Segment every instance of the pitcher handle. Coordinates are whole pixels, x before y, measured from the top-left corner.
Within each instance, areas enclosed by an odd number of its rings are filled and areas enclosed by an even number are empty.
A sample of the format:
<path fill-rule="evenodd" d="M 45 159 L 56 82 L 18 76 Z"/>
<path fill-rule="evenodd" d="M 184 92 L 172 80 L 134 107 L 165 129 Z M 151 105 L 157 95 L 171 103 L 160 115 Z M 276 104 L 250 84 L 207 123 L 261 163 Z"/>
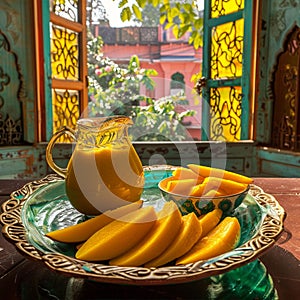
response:
<path fill-rule="evenodd" d="M 59 138 L 63 135 L 66 134 L 73 138 L 75 140 L 76 140 L 75 133 L 75 131 L 69 127 L 68 126 L 64 126 L 55 133 L 50 140 L 47 146 L 46 151 L 46 160 L 51 169 L 64 178 L 66 177 L 67 170 L 66 168 L 62 168 L 60 167 L 54 162 L 52 152 L 54 145 Z"/>

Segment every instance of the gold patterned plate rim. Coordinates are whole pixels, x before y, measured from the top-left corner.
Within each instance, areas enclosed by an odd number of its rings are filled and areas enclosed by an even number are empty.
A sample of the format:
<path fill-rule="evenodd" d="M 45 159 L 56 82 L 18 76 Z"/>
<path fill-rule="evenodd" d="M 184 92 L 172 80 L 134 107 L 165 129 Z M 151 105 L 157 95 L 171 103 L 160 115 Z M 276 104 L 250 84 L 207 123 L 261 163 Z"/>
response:
<path fill-rule="evenodd" d="M 24 204 L 35 192 L 49 184 L 63 180 L 57 175 L 51 174 L 39 180 L 30 182 L 26 184 L 21 188 L 11 193 L 10 198 L 2 206 L 2 212 L 0 216 L 0 220 L 3 225 L 2 233 L 22 254 L 43 262 L 47 267 L 51 269 L 69 276 L 85 278 L 101 282 L 137 285 L 164 285 L 188 282 L 223 273 L 246 264 L 257 258 L 267 250 L 272 247 L 283 231 L 283 224 L 286 214 L 273 195 L 267 194 L 257 185 L 252 184 L 250 188 L 249 193 L 255 200 L 257 204 L 265 210 L 266 212 L 256 233 L 253 237 L 235 249 L 217 258 L 178 266 L 167 266 L 155 268 L 133 267 L 123 267 L 106 265 L 101 263 L 91 263 L 84 261 L 56 252 L 42 251 L 28 240 L 28 233 L 21 216 Z"/>

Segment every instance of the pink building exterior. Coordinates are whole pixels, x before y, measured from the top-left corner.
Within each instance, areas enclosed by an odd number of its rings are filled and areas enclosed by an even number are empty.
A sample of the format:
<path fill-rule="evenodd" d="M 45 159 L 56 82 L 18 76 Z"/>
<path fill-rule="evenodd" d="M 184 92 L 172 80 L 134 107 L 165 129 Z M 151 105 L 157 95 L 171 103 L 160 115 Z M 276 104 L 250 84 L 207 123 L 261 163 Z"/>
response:
<path fill-rule="evenodd" d="M 99 35 L 103 38 L 104 44 L 103 51 L 105 56 L 120 64 L 128 63 L 132 55 L 137 55 L 140 61 L 141 67 L 147 69 L 151 68 L 156 70 L 158 75 L 153 78 L 156 83 L 155 91 L 147 91 L 142 86 L 141 93 L 156 99 L 166 96 L 177 94 L 179 90 L 183 90 L 189 102 L 189 105 L 183 105 L 177 109 L 192 109 L 196 111 L 196 115 L 185 120 L 187 125 L 187 129 L 194 138 L 200 139 L 201 113 L 200 98 L 195 92 L 194 87 L 194 83 L 190 81 L 193 75 L 200 72 L 202 60 L 202 49 L 195 50 L 194 47 L 188 44 L 188 33 L 179 40 L 174 37 L 171 30 L 162 30 L 161 26 L 157 27 L 127 27 L 121 28 L 101 27 L 95 27 L 95 36 Z M 180 84 L 174 87 L 174 81 L 172 85 L 172 76 L 179 77 L 183 79 L 183 85 Z"/>

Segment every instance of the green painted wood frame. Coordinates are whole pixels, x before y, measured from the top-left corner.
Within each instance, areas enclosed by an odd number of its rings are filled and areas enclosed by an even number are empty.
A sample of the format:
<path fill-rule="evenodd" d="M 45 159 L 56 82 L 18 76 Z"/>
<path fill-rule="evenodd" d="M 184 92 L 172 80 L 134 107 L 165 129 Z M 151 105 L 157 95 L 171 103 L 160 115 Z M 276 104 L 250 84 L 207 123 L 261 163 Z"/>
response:
<path fill-rule="evenodd" d="M 253 0 L 245 0 L 244 9 L 233 13 L 215 18 L 211 18 L 211 6 L 212 0 L 205 0 L 204 16 L 203 47 L 203 60 L 202 73 L 204 78 L 206 78 L 206 84 L 202 92 L 203 99 L 202 112 L 202 140 L 209 140 L 210 124 L 210 89 L 213 88 L 229 86 L 241 86 L 242 90 L 242 104 L 241 127 L 241 140 L 248 140 L 250 135 L 249 132 L 250 110 L 250 101 L 251 59 L 252 40 Z M 244 19 L 244 36 L 243 53 L 242 76 L 236 78 L 216 80 L 212 79 L 210 70 L 211 68 L 211 51 L 212 29 L 216 26 L 226 23 L 238 20 L 240 19 Z"/>
<path fill-rule="evenodd" d="M 43 23 L 44 43 L 43 47 L 44 51 L 44 65 L 45 79 L 44 83 L 45 95 L 45 112 L 46 110 L 45 119 L 46 132 L 45 135 L 48 142 L 53 134 L 53 119 L 52 100 L 52 96 L 51 67 L 51 63 L 50 40 L 50 24 L 49 26 L 50 21 L 49 0 L 42 0 L 42 11 Z"/>

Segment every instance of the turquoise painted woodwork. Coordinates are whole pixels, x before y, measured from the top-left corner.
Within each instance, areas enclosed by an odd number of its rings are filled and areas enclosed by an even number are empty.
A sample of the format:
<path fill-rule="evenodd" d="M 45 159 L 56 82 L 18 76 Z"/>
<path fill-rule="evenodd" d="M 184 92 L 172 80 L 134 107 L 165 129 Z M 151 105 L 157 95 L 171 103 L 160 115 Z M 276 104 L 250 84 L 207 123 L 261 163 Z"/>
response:
<path fill-rule="evenodd" d="M 210 61 L 209 59 L 211 51 L 211 43 L 207 41 L 211 41 L 211 31 L 209 26 L 205 26 L 210 18 L 210 14 L 211 0 L 207 0 L 205 3 L 203 19 L 203 47 L 202 51 L 203 55 L 202 68 L 202 74 L 206 81 L 211 77 L 210 70 Z M 201 138 L 205 141 L 209 140 L 210 116 L 210 106 L 209 102 L 210 96 L 210 92 L 209 88 L 206 82 L 202 90 L 202 96 L 203 100 L 202 105 L 202 121 L 201 125 L 202 129 Z"/>
<path fill-rule="evenodd" d="M 257 147 L 257 160 L 259 163 L 259 174 L 262 176 L 286 177 L 300 177 L 300 153 L 294 153 L 293 155 L 284 151 L 278 151 L 278 149 L 266 147 Z"/>
<path fill-rule="evenodd" d="M 34 30 L 33 5 L 32 1 L 14 0 L 9 1 L 0 1 L 0 36 L 1 40 L 0 53 L 0 81 L 1 85 L 0 92 L 0 131 L 2 133 L 0 138 L 0 146 L 3 146 L 1 139 L 5 139 L 4 144 L 11 145 L 27 142 L 32 143 L 35 141 L 35 125 L 36 121 L 35 110 L 35 64 L 33 55 L 35 52 L 34 38 L 33 34 Z M 21 139 L 16 138 L 16 132 L 21 133 Z M 4 126 L 2 122 L 8 123 Z M 4 133 L 8 134 L 3 138 Z"/>
<path fill-rule="evenodd" d="M 51 75 L 51 63 L 50 40 L 50 27 L 49 25 L 50 21 L 49 0 L 42 0 L 42 11 L 43 21 L 44 43 L 44 53 L 45 79 L 44 85 L 45 91 L 45 98 L 46 124 L 46 139 L 48 142 L 53 134 L 53 120 L 52 97 L 52 91 L 51 86 L 52 88 Z"/>
<path fill-rule="evenodd" d="M 272 76 L 277 65 L 278 56 L 283 50 L 283 44 L 287 35 L 296 25 L 300 26 L 299 1 L 293 3 L 282 0 L 269 0 L 267 1 L 261 1 L 261 26 L 259 44 L 259 80 L 257 89 L 259 92 L 257 95 L 256 124 L 256 140 L 258 144 L 255 161 L 256 163 L 256 173 L 262 176 L 296 177 L 300 177 L 300 157 L 298 152 L 285 151 L 270 147 L 272 133 L 273 107 L 276 103 L 274 101 L 274 92 L 272 84 L 273 80 Z M 300 104 L 298 98 L 298 105 Z"/>
<path fill-rule="evenodd" d="M 210 91 L 214 88 L 240 86 L 242 87 L 241 116 L 241 131 L 239 139 L 241 140 L 245 140 L 249 139 L 250 104 L 250 87 L 251 59 L 252 55 L 251 51 L 252 43 L 252 24 L 253 0 L 245 0 L 244 8 L 226 15 L 216 17 L 212 17 L 212 13 L 211 8 L 212 4 L 212 0 L 205 1 L 204 22 L 204 33 L 203 38 L 204 42 L 203 51 L 203 64 L 202 75 L 206 80 L 206 84 L 202 91 L 203 100 L 202 113 L 202 136 L 204 140 L 211 140 L 210 132 L 212 127 L 211 120 L 210 102 L 212 96 Z M 212 32 L 213 28 L 226 23 L 238 21 L 242 19 L 244 20 L 244 24 L 242 58 L 242 76 L 236 76 L 224 78 L 214 78 L 211 73 L 212 65 Z"/>
<path fill-rule="evenodd" d="M 243 98 L 242 100 L 241 131 L 241 139 L 244 140 L 249 139 L 250 136 L 249 127 L 251 121 L 250 117 L 251 103 L 250 94 L 251 96 L 251 83 L 249 79 L 251 78 L 251 68 L 253 57 L 255 57 L 252 52 L 253 52 L 253 39 L 252 35 L 253 31 L 253 9 L 254 11 L 253 2 L 255 1 L 249 0 L 245 0 L 245 7 L 243 12 L 244 24 L 244 39 L 243 58 L 242 77 L 241 81 Z"/>
<path fill-rule="evenodd" d="M 259 44 L 259 63 L 260 67 L 259 71 L 258 96 L 256 136 L 257 142 L 267 145 L 271 141 L 272 123 L 272 114 L 274 102 L 274 96 L 272 86 L 272 75 L 276 67 L 278 56 L 283 49 L 283 43 L 287 35 L 292 29 L 296 25 L 300 26 L 299 1 L 269 0 L 265 1 L 261 1 L 262 8 L 261 9 L 261 28 Z M 289 2 L 295 2 L 292 4 Z"/>

